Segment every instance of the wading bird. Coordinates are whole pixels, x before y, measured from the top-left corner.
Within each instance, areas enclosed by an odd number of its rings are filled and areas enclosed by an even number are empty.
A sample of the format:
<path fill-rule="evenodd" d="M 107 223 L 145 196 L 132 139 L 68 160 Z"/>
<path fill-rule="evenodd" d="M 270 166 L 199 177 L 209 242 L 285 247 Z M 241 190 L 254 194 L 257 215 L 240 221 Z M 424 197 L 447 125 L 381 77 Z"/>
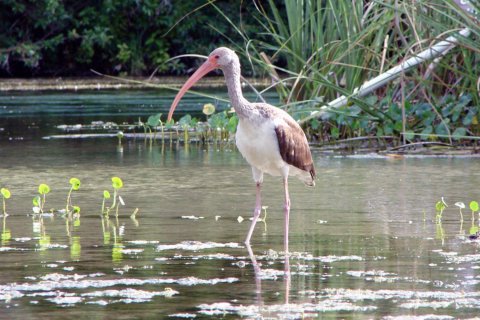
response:
<path fill-rule="evenodd" d="M 239 58 L 230 48 L 220 47 L 211 52 L 207 59 L 182 87 L 176 96 L 171 106 L 168 116 L 168 122 L 172 117 L 173 113 L 182 96 L 201 78 L 214 69 L 221 69 L 224 74 L 230 100 L 233 107 L 238 116 L 239 121 L 236 133 L 236 145 L 243 156 L 252 167 L 253 178 L 256 184 L 256 202 L 252 222 L 245 243 L 249 245 L 256 223 L 261 212 L 261 188 L 264 173 L 283 177 L 284 191 L 284 212 L 285 216 L 284 227 L 284 244 L 285 252 L 288 252 L 288 239 L 290 204 L 290 200 L 288 188 L 288 175 L 296 176 L 308 186 L 314 186 L 315 171 L 309 146 L 305 134 L 299 125 L 287 112 L 266 103 L 251 103 L 243 97 L 240 78 L 241 74 Z"/>

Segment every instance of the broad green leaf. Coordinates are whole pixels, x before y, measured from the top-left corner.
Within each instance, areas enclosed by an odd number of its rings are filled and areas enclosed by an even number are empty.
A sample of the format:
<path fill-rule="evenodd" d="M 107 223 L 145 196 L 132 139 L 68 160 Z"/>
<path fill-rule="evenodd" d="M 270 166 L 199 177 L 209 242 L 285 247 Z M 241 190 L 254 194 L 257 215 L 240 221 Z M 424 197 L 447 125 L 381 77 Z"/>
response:
<path fill-rule="evenodd" d="M 439 124 L 435 126 L 435 133 L 438 135 L 448 135 L 449 133 L 445 124 L 443 123 L 439 123 Z M 446 120 L 448 120 L 447 118 Z"/>
<path fill-rule="evenodd" d="M 331 130 L 331 134 L 334 139 L 338 139 L 339 137 L 339 129 L 337 127 L 333 127 Z"/>
<path fill-rule="evenodd" d="M 413 131 L 409 130 L 406 130 L 404 133 L 404 135 L 407 140 L 411 140 L 414 139 L 415 135 Z"/>
<path fill-rule="evenodd" d="M 150 116 L 147 120 L 147 125 L 151 127 L 155 127 L 159 125 L 160 123 L 160 119 L 162 114 L 160 113 L 158 113 L 158 114 Z"/>
<path fill-rule="evenodd" d="M 103 195 L 104 199 L 110 199 L 111 195 L 110 195 L 109 191 L 105 190 L 104 189 Z"/>
<path fill-rule="evenodd" d="M 452 134 L 452 138 L 454 139 L 458 139 L 465 138 L 466 134 L 467 136 L 467 132 L 466 128 L 462 127 L 459 127 L 455 129 L 455 130 Z"/>
<path fill-rule="evenodd" d="M 188 128 L 191 124 L 192 118 L 190 114 L 188 114 L 179 119 L 179 125 L 183 128 Z"/>
<path fill-rule="evenodd" d="M 238 126 L 239 118 L 235 115 L 233 115 L 229 120 L 227 126 L 227 130 L 232 133 L 236 132 L 237 124 Z"/>

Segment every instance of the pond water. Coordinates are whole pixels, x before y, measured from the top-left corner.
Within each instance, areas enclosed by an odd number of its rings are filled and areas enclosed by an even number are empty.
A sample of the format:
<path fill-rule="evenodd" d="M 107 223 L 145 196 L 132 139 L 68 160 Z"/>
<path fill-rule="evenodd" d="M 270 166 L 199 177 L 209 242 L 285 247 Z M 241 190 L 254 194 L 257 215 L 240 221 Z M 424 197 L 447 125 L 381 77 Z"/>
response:
<path fill-rule="evenodd" d="M 116 139 L 44 139 L 37 132 L 23 139 L 0 139 L 0 186 L 9 188 L 12 194 L 6 205 L 8 216 L 2 218 L 2 236 L 0 250 L 0 318 L 37 319 L 60 319 L 73 317 L 114 319 L 147 318 L 307 319 L 311 318 L 344 319 L 447 319 L 476 317 L 480 306 L 480 261 L 479 242 L 468 238 L 471 221 L 470 211 L 465 208 L 463 225 L 455 202 L 477 200 L 480 163 L 475 157 L 416 157 L 392 158 L 375 155 L 327 156 L 314 149 L 313 154 L 318 174 L 317 187 L 309 188 L 291 178 L 290 189 L 292 204 L 289 255 L 286 260 L 283 250 L 282 182 L 279 178 L 265 176 L 263 199 L 267 214 L 266 222 L 257 224 L 250 249 L 243 244 L 249 225 L 255 199 L 255 190 L 249 167 L 232 144 L 145 144 L 142 139 L 127 139 L 119 149 Z M 64 209 L 71 176 L 81 179 L 81 189 L 73 192 L 73 203 L 81 208 L 80 216 L 69 218 L 58 213 L 40 215 L 32 213 L 32 200 L 40 183 L 46 183 L 52 188 L 46 199 L 46 208 Z M 111 176 L 121 177 L 125 185 L 119 192 L 125 202 L 116 215 L 113 211 L 107 216 L 101 214 L 103 189 L 112 191 Z M 441 223 L 435 221 L 435 204 L 443 196 L 447 204 Z M 285 273 L 287 262 L 290 276 Z"/>

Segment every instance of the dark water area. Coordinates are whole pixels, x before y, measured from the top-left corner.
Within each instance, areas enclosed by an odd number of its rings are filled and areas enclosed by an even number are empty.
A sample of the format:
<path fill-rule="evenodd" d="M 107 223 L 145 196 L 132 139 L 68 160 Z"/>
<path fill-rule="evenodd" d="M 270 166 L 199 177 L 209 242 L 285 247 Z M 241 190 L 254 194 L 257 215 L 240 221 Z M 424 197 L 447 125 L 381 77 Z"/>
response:
<path fill-rule="evenodd" d="M 165 121 L 176 92 L 164 90 L 144 89 L 141 90 L 87 90 L 79 92 L 73 91 L 36 91 L 8 92 L 0 93 L 0 139 L 7 137 L 11 139 L 30 139 L 44 135 L 57 134 L 61 132 L 57 127 L 63 125 L 88 125 L 94 122 L 113 122 L 117 124 L 136 124 L 140 119 L 145 122 L 149 116 L 159 113 L 163 114 L 162 120 Z M 202 93 L 211 97 L 200 96 L 193 94 L 188 94 L 183 98 L 175 112 L 176 120 L 187 113 L 205 121 L 205 117 L 202 113 L 202 108 L 205 103 L 213 103 L 216 107 L 216 112 L 230 109 L 226 92 L 217 90 L 203 90 Z M 267 93 L 262 95 L 266 100 L 272 103 L 277 103 L 278 99 L 274 93 Z M 259 101 L 255 93 L 246 91 L 246 96 L 252 101 Z"/>
<path fill-rule="evenodd" d="M 3 137 L 0 141 L 0 187 L 8 187 L 13 196 L 5 202 L 8 216 L 2 216 L 0 251 L 0 319 L 35 319 L 95 318 L 108 319 L 157 318 L 185 319 L 318 319 L 465 319 L 477 317 L 480 306 L 480 242 L 468 238 L 472 215 L 467 202 L 478 200 L 479 160 L 471 157 L 418 157 L 390 158 L 377 155 L 325 156 L 317 149 L 312 150 L 318 176 L 316 188 L 308 188 L 293 178 L 290 182 L 292 208 L 290 226 L 290 254 L 286 259 L 283 250 L 283 185 L 279 178 L 266 176 L 263 191 L 263 204 L 267 213 L 265 222 L 259 222 L 252 239 L 251 253 L 243 243 L 248 230 L 255 200 L 255 190 L 250 168 L 232 143 L 201 145 L 145 143 L 143 139 L 125 139 L 120 147 L 115 139 L 40 139 L 48 130 L 22 140 Z M 73 203 L 81 208 L 80 215 L 69 218 L 59 213 L 33 214 L 32 200 L 40 183 L 47 183 L 51 188 L 45 208 L 64 209 L 71 176 L 81 179 L 81 188 L 73 193 Z M 123 178 L 124 186 L 119 192 L 126 204 L 107 216 L 101 213 L 103 190 L 112 190 L 111 179 L 114 175 Z M 436 220 L 435 203 L 443 197 L 448 205 L 440 222 Z M 462 224 L 455 202 L 467 203 Z M 44 118 L 54 124 L 65 122 L 50 115 Z"/>

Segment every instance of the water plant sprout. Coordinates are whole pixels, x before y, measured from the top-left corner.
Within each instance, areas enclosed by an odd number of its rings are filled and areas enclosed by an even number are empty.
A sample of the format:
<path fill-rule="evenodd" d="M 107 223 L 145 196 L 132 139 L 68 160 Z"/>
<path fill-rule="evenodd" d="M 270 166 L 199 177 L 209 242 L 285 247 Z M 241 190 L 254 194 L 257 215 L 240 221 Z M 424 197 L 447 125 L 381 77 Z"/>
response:
<path fill-rule="evenodd" d="M 436 219 L 437 223 L 441 223 L 442 218 L 443 214 L 443 212 L 448 206 L 445 201 L 443 197 L 438 201 L 435 206 L 437 214 L 436 215 Z"/>
<path fill-rule="evenodd" d="M 39 185 L 38 190 L 39 195 L 38 195 L 33 198 L 34 212 L 37 213 L 43 213 L 46 200 L 46 196 L 50 191 L 50 187 L 46 184 L 41 184 Z"/>
<path fill-rule="evenodd" d="M 114 208 L 115 208 L 116 205 L 116 212 L 118 215 L 118 207 L 120 203 L 123 205 L 123 200 L 119 194 L 118 195 L 118 191 L 123 187 L 123 182 L 121 178 L 117 177 L 112 177 L 112 186 L 114 190 L 113 200 L 112 205 L 107 211 L 109 211 Z M 117 205 L 117 197 L 119 201 Z"/>
<path fill-rule="evenodd" d="M 106 200 L 110 199 L 111 197 L 110 192 L 108 190 L 104 190 L 103 195 L 102 209 L 102 213 L 105 213 L 105 206 Z"/>
<path fill-rule="evenodd" d="M 6 188 L 2 188 L 1 187 L 0 192 L 2 196 L 3 206 L 3 214 L 5 218 L 7 216 L 6 209 L 6 200 L 10 198 L 11 196 L 11 195 L 10 191 Z"/>
<path fill-rule="evenodd" d="M 71 196 L 73 191 L 75 191 L 79 190 L 81 183 L 79 179 L 74 177 L 72 177 L 69 181 L 71 187 L 68 193 L 66 203 L 66 213 L 68 213 L 70 212 L 69 207 L 72 207 L 74 212 L 80 212 L 80 208 L 78 206 L 74 206 L 72 205 Z"/>
<path fill-rule="evenodd" d="M 156 128 L 160 125 L 162 138 L 163 141 L 164 132 L 164 128 L 163 123 L 161 120 L 162 113 L 157 113 L 159 114 L 152 115 L 148 117 L 146 125 L 150 132 L 150 141 L 153 141 L 156 137 L 157 132 Z M 153 132 L 153 139 L 152 136 L 152 129 L 154 129 Z"/>
<path fill-rule="evenodd" d="M 188 130 L 196 126 L 198 121 L 197 120 L 197 119 L 190 117 L 192 116 L 188 114 L 184 116 L 178 121 L 179 127 L 180 125 L 183 130 L 184 136 L 184 142 L 187 143 L 189 142 L 189 137 Z"/>

